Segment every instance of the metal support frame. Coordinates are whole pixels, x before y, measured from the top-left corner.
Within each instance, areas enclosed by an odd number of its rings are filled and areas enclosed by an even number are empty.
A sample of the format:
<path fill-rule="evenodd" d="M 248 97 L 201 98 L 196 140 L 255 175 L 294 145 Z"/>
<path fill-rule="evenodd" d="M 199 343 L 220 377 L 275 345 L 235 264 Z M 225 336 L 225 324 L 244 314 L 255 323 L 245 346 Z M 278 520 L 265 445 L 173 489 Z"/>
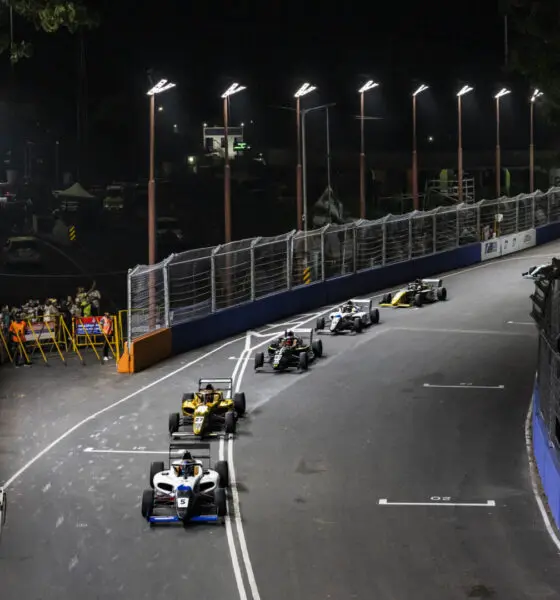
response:
<path fill-rule="evenodd" d="M 162 269 L 163 269 L 164 296 L 164 322 L 165 328 L 169 328 L 171 326 L 170 311 L 170 302 L 169 279 L 169 274 L 168 270 L 170 262 L 172 261 L 176 254 L 172 254 L 163 261 Z"/>
<path fill-rule="evenodd" d="M 252 241 L 249 249 L 250 251 L 250 273 L 251 281 L 250 285 L 251 289 L 251 301 L 254 301 L 256 296 L 256 291 L 255 268 L 255 248 L 258 243 L 263 237 L 257 237 Z"/>
<path fill-rule="evenodd" d="M 216 306 L 216 266 L 215 262 L 217 253 L 222 247 L 222 245 L 218 245 L 211 253 L 210 257 L 211 271 L 211 312 L 215 313 L 217 309 Z"/>

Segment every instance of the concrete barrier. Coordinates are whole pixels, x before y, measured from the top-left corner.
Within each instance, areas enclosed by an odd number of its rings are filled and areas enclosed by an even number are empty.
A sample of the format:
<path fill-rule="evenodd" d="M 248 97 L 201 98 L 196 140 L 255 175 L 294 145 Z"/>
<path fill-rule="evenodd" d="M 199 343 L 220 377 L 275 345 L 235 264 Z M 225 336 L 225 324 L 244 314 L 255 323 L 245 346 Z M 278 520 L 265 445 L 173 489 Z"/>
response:
<path fill-rule="evenodd" d="M 170 328 L 163 328 L 156 331 L 146 334 L 135 339 L 131 344 L 125 343 L 124 351 L 118 362 L 117 369 L 119 373 L 137 373 L 171 356 L 172 352 L 172 333 Z"/>
<path fill-rule="evenodd" d="M 536 246 L 540 245 L 545 244 L 560 238 L 560 222 L 550 224 L 541 226 L 536 228 Z"/>
<path fill-rule="evenodd" d="M 216 312 L 201 319 L 172 327 L 172 348 L 173 354 L 181 353 L 293 315 L 311 310 L 355 296 L 370 293 L 404 283 L 417 277 L 425 277 L 478 263 L 481 259 L 481 243 L 475 243 L 446 252 L 430 255 L 380 268 L 370 269 L 354 274 L 347 275 L 308 285 L 260 299 L 246 304 Z"/>

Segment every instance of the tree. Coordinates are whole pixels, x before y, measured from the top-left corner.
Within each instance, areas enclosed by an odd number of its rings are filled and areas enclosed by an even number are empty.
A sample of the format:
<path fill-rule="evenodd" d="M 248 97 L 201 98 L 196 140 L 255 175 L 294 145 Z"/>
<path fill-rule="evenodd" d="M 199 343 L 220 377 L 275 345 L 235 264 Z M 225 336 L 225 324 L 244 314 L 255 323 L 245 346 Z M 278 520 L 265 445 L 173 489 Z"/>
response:
<path fill-rule="evenodd" d="M 3 0 L 3 4 L 0 8 L 0 19 L 5 23 L 10 21 L 10 10 L 35 27 L 36 30 L 52 34 L 64 29 L 73 34 L 81 28 L 92 28 L 98 25 L 98 15 L 94 12 L 81 0 Z M 16 41 L 12 39 L 11 23 L 8 23 L 10 31 L 2 36 L 0 40 L 0 52 L 10 51 L 10 60 L 14 63 L 23 58 L 27 58 L 32 55 L 33 47 L 28 41 Z"/>
<path fill-rule="evenodd" d="M 511 32 L 510 45 L 511 50 L 510 61 L 510 68 L 524 76 L 535 86 L 543 91 L 551 119 L 556 122 L 560 122 L 560 5 L 558 0 L 504 0 L 502 7 L 508 18 L 508 24 Z"/>

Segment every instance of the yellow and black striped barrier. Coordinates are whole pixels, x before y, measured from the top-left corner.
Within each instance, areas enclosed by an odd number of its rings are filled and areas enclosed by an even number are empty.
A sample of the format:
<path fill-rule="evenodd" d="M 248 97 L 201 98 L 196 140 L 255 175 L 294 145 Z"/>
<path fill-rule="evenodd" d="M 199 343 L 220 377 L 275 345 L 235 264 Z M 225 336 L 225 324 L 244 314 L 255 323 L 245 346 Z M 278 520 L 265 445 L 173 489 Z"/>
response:
<path fill-rule="evenodd" d="M 303 271 L 303 280 L 304 284 L 307 284 L 311 283 L 311 267 L 305 267 Z"/>
<path fill-rule="evenodd" d="M 69 236 L 70 241 L 76 241 L 76 227 L 73 225 L 71 225 L 68 230 Z"/>

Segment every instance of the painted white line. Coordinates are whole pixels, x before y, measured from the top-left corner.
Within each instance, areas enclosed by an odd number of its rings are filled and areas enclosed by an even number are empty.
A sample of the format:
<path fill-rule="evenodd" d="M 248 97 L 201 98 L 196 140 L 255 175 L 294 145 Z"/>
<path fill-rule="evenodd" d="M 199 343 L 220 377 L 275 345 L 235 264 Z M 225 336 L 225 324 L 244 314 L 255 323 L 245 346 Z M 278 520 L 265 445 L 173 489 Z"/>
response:
<path fill-rule="evenodd" d="M 488 389 L 505 390 L 505 385 L 492 386 L 478 385 L 474 385 L 470 383 L 461 383 L 458 385 L 444 385 L 424 383 L 422 387 L 429 388 L 439 388 L 462 389 Z"/>
<path fill-rule="evenodd" d="M 499 336 L 507 336 L 511 337 L 520 336 L 533 336 L 533 332 L 529 333 L 518 331 L 492 330 L 461 329 L 437 328 L 407 327 L 394 326 L 393 330 L 398 331 L 413 332 L 432 333 L 436 334 L 440 333 L 445 334 L 467 334 L 476 335 Z"/>
<path fill-rule="evenodd" d="M 390 502 L 386 499 L 380 499 L 378 502 L 379 505 L 392 506 L 447 506 L 470 507 L 495 507 L 496 505 L 495 501 L 489 500 L 484 503 L 468 503 L 436 502 Z"/>
<path fill-rule="evenodd" d="M 106 449 L 102 449 L 86 448 L 82 451 L 86 453 L 90 453 L 117 454 L 159 454 L 168 455 L 170 451 L 142 450 L 128 450 Z"/>
<path fill-rule="evenodd" d="M 535 322 L 524 322 L 508 321 L 507 324 L 520 325 L 531 326 L 535 326 Z"/>
<path fill-rule="evenodd" d="M 560 552 L 560 540 L 557 535 L 541 496 L 539 487 L 540 477 L 537 467 L 534 460 L 532 448 L 532 417 L 534 401 L 532 397 L 525 422 L 525 438 L 527 457 L 528 459 L 532 490 L 539 510 L 547 531 L 551 539 Z"/>
<path fill-rule="evenodd" d="M 241 567 L 236 548 L 233 532 L 232 521 L 228 511 L 226 518 L 226 534 L 235 578 L 239 594 L 240 600 L 247 600 L 247 595 L 241 571 Z M 222 436 L 219 441 L 219 461 L 224 460 L 225 448 L 224 438 Z M 231 489 L 234 489 L 234 482 L 231 477 L 232 470 L 232 463 L 231 459 L 228 463 L 230 470 L 230 483 Z"/>

